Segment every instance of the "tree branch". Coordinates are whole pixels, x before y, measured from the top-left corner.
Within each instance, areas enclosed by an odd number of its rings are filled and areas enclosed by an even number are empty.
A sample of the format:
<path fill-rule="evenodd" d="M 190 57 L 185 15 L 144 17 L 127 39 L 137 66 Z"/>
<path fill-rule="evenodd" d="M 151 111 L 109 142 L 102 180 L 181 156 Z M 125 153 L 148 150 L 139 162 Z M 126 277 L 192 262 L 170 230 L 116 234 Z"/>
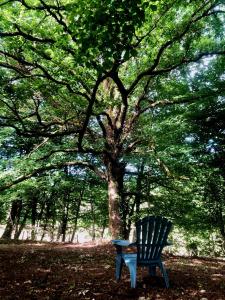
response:
<path fill-rule="evenodd" d="M 127 99 L 128 93 L 126 89 L 118 75 L 118 74 L 117 70 L 116 72 L 112 72 L 111 77 L 114 81 L 116 84 L 119 91 L 121 95 L 123 106 L 122 108 L 121 106 L 120 119 L 119 117 L 120 123 L 120 128 L 117 129 L 119 129 L 119 133 L 121 132 L 124 125 L 125 119 L 126 119 L 126 115 L 128 107 L 128 103 Z"/>
<path fill-rule="evenodd" d="M 26 75 L 23 73 L 25 73 L 23 69 L 19 68 L 18 66 L 14 66 L 4 62 L 0 62 L 0 66 L 4 68 L 13 70 L 22 75 Z"/>
<path fill-rule="evenodd" d="M 57 84 L 63 85 L 66 86 L 69 91 L 70 92 L 77 95 L 84 97 L 86 100 L 90 101 L 90 97 L 85 93 L 77 91 L 74 91 L 69 82 L 59 80 L 53 77 L 43 66 L 36 62 L 29 62 L 23 58 L 12 54 L 5 51 L 0 50 L 0 54 L 2 54 L 6 56 L 11 58 L 16 61 L 23 66 L 28 66 L 41 70 L 47 79 Z M 32 70 L 30 70 L 9 64 L 8 63 L 0 62 L 0 66 L 7 68 L 12 69 L 17 72 L 21 74 L 25 74 L 29 73 L 29 76 L 31 71 Z M 40 74 L 36 75 L 39 76 L 40 76 Z"/>
<path fill-rule="evenodd" d="M 140 38 L 136 36 L 137 41 L 138 42 L 131 46 L 134 48 L 137 48 L 145 38 L 149 36 L 154 30 L 155 29 L 157 28 L 158 24 L 160 21 L 173 6 L 178 0 L 173 0 L 175 1 L 169 4 L 171 5 L 166 5 L 165 9 L 162 13 L 158 18 L 152 27 L 152 28 L 149 29 L 147 33 L 140 37 Z"/>
<path fill-rule="evenodd" d="M 46 10 L 46 7 L 44 6 L 31 6 L 27 4 L 25 0 L 13 0 L 16 1 L 20 2 L 23 5 L 28 9 L 37 10 Z M 65 8 L 66 7 L 62 5 L 60 6 L 49 5 L 47 6 L 51 9 L 60 10 L 64 10 Z"/>
<path fill-rule="evenodd" d="M 207 9 L 203 11 L 201 15 L 195 18 L 194 17 L 204 8 L 205 8 L 206 4 L 210 3 L 208 0 L 208 3 L 204 3 L 198 10 L 194 12 L 190 18 L 190 20 L 183 30 L 174 35 L 174 37 L 168 41 L 163 44 L 160 48 L 153 63 L 154 64 L 144 71 L 138 74 L 138 75 L 128 89 L 128 94 L 132 93 L 135 88 L 142 78 L 148 75 L 153 75 L 157 74 L 157 70 L 155 70 L 159 63 L 166 49 L 167 49 L 174 43 L 182 39 L 189 31 L 193 24 L 197 23 L 200 20 L 205 17 L 209 17 L 209 11 L 214 8 L 216 4 L 214 3 L 210 5 Z M 171 66 L 166 69 L 169 71 L 175 68 L 174 66 Z M 184 61 L 184 63 L 188 63 L 186 62 Z"/>
<path fill-rule="evenodd" d="M 55 43 L 55 40 L 50 38 L 39 38 L 24 32 L 23 32 L 17 24 L 15 24 L 15 28 L 16 27 L 18 31 L 14 32 L 0 32 L 0 36 L 1 38 L 8 37 L 15 37 L 20 36 L 26 39 L 27 40 L 35 42 L 44 43 Z"/>
<path fill-rule="evenodd" d="M 47 132 L 46 130 L 42 131 L 44 130 L 35 129 L 37 130 L 30 130 L 26 128 L 24 129 L 23 130 L 15 125 L 15 122 L 10 123 L 11 120 L 7 122 L 0 122 L 0 127 L 7 127 L 15 129 L 15 130 L 18 135 L 19 136 L 28 138 L 35 137 L 35 138 L 39 137 L 52 138 L 59 137 L 68 136 L 72 134 L 78 134 L 80 131 L 80 129 L 69 129 L 61 131 L 60 130 L 53 132 Z"/>
<path fill-rule="evenodd" d="M 203 58 L 204 57 L 216 55 L 225 55 L 225 50 L 216 50 L 212 51 L 208 51 L 200 53 L 198 53 L 195 57 L 189 58 L 183 57 L 179 63 L 175 64 L 163 69 L 159 69 L 151 72 L 150 73 L 146 72 L 145 76 L 150 75 L 154 77 L 154 76 L 164 74 L 169 72 L 183 65 L 191 63 L 197 62 Z"/>
<path fill-rule="evenodd" d="M 160 106 L 160 107 L 170 105 L 181 104 L 185 104 L 185 103 L 189 104 L 195 102 L 193 101 L 198 100 L 215 96 L 218 96 L 225 91 L 225 87 L 224 89 L 220 89 L 219 91 L 209 90 L 208 89 L 206 93 L 192 95 L 194 94 L 178 96 L 170 100 L 166 99 L 157 101 L 151 103 L 146 107 L 141 110 L 140 113 L 141 114 L 145 112 L 150 109 Z"/>
<path fill-rule="evenodd" d="M 56 169 L 60 169 L 66 166 L 70 167 L 74 167 L 76 166 L 82 168 L 87 168 L 93 171 L 100 177 L 103 179 L 106 179 L 105 174 L 96 167 L 93 165 L 87 162 L 73 161 L 69 161 L 71 162 L 66 162 L 44 166 L 36 169 L 29 173 L 21 176 L 14 180 L 13 180 L 9 183 L 0 186 L 0 191 L 3 191 L 17 184 L 26 180 L 44 173 L 47 171 Z"/>
<path fill-rule="evenodd" d="M 103 138 L 107 139 L 106 138 L 107 136 L 107 132 L 105 127 L 102 121 L 101 122 L 101 118 L 99 114 L 97 117 L 97 119 L 98 123 L 101 129 L 103 134 Z"/>
<path fill-rule="evenodd" d="M 62 26 L 65 32 L 69 34 L 74 42 L 77 42 L 77 40 L 74 36 L 72 31 L 69 28 L 66 23 L 63 19 L 62 15 L 60 13 L 58 9 L 58 14 L 59 16 L 51 10 L 51 6 L 47 5 L 43 0 L 40 0 L 40 1 L 45 8 L 51 16 L 55 19 L 58 24 Z"/>
<path fill-rule="evenodd" d="M 104 112 L 103 112 L 99 114 L 99 116 L 103 115 L 101 116 L 106 116 L 108 123 L 108 124 L 112 130 L 113 128 L 113 126 L 112 121 L 108 113 Z M 97 117 L 98 119 L 98 116 Z"/>
<path fill-rule="evenodd" d="M 90 118 L 92 114 L 94 104 L 96 100 L 96 97 L 97 91 L 101 82 L 109 76 L 106 74 L 103 76 L 99 75 L 94 86 L 92 93 L 91 98 L 89 98 L 89 104 L 86 111 L 85 115 L 85 119 L 83 123 L 82 129 L 80 131 L 78 139 L 78 149 L 82 151 L 82 144 L 83 138 L 87 128 Z"/>
<path fill-rule="evenodd" d="M 79 148 L 75 148 L 71 149 L 58 149 L 50 151 L 49 153 L 44 156 L 40 157 L 42 158 L 37 159 L 37 161 L 43 161 L 49 158 L 53 155 L 59 153 L 69 154 L 74 153 L 91 154 L 98 155 L 102 155 L 103 152 L 102 151 L 98 151 L 93 149 L 83 149 L 82 152 L 77 149 Z"/>
<path fill-rule="evenodd" d="M 141 103 L 142 101 L 147 99 L 147 96 L 149 85 L 151 81 L 151 77 L 149 76 L 145 85 L 144 88 L 143 92 L 138 98 L 135 105 L 135 113 L 134 111 L 133 115 L 128 122 L 128 125 L 126 127 L 126 132 L 125 139 L 131 130 L 134 124 L 136 120 L 137 120 L 141 113 Z"/>
<path fill-rule="evenodd" d="M 35 66 L 43 72 L 46 78 L 55 83 L 58 84 L 66 86 L 69 91 L 74 94 L 81 96 L 85 98 L 89 101 L 90 99 L 88 95 L 84 93 L 78 91 L 74 91 L 70 84 L 67 82 L 59 80 L 53 77 L 43 66 L 36 62 L 35 61 L 34 66 Z"/>

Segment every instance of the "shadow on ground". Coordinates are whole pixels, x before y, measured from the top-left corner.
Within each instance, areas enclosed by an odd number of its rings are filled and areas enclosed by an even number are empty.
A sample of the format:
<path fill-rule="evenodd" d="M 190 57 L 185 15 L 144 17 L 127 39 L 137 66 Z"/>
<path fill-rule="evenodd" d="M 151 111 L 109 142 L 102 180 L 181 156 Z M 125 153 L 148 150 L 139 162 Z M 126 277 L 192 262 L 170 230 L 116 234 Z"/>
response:
<path fill-rule="evenodd" d="M 153 278 L 147 276 L 147 270 L 138 269 L 138 283 L 136 289 L 131 289 L 130 286 L 128 269 L 124 268 L 122 280 L 118 283 L 114 280 L 114 263 L 115 251 L 112 245 L 104 245 L 98 246 L 91 244 L 80 245 L 58 244 L 31 244 L 27 243 L 13 244 L 8 244 L 0 243 L 0 300 L 17 299 L 28 300 L 56 300 L 89 299 L 104 300 L 111 299 L 116 300 L 137 299 L 141 300 L 148 299 L 154 300 L 167 299 L 187 300 L 191 299 L 202 300 L 225 300 L 225 261 L 216 259 L 194 258 L 190 258 L 170 256 L 164 258 L 165 263 L 168 270 L 171 288 L 165 290 L 163 281 L 161 277 Z"/>

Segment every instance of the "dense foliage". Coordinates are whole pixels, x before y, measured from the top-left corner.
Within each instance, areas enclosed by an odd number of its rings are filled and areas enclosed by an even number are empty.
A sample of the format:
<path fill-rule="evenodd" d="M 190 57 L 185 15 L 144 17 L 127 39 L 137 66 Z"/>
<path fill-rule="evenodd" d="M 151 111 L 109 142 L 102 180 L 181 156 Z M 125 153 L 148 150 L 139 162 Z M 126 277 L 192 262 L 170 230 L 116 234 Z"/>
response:
<path fill-rule="evenodd" d="M 2 219 L 6 221 L 6 209 L 14 211 L 14 228 L 20 219 L 35 226 L 40 220 L 43 227 L 59 225 L 59 234 L 65 240 L 65 232 L 69 223 L 76 231 L 78 219 L 95 230 L 95 224 L 104 229 L 108 221 L 112 237 L 128 236 L 132 222 L 145 213 L 162 214 L 171 218 L 179 226 L 196 233 L 206 229 L 212 233 L 218 229 L 224 240 L 224 179 L 224 107 L 224 16 L 225 8 L 222 0 L 186 1 L 149 1 L 143 0 L 131 1 L 21 0 L 5 0 L 0 5 L 0 71 L 1 91 L 0 95 L 1 187 L 3 208 L 0 212 Z M 88 213 L 84 213 L 79 210 L 86 202 Z"/>

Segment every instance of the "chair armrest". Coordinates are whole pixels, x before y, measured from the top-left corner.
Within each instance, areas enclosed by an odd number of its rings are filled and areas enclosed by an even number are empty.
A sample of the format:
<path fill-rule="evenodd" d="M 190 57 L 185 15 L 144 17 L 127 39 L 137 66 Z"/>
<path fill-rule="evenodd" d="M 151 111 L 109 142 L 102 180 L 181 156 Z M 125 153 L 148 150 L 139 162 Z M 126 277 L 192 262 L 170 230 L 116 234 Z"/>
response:
<path fill-rule="evenodd" d="M 135 244 L 137 243 L 132 243 L 128 240 L 111 240 L 112 244 L 116 247 L 116 251 L 118 255 L 119 254 L 121 255 L 123 252 L 123 247 L 128 247 L 137 245 Z"/>
<path fill-rule="evenodd" d="M 114 245 L 123 246 L 121 247 L 126 246 L 124 247 L 129 246 L 129 247 L 132 246 L 136 246 L 136 242 L 131 242 L 128 240 L 111 240 L 112 244 Z"/>
<path fill-rule="evenodd" d="M 130 247 L 135 246 L 137 245 L 136 242 L 132 242 L 134 243 L 130 243 L 129 246 L 132 246 Z"/>
<path fill-rule="evenodd" d="M 129 240 L 113 240 L 111 241 L 113 245 L 118 246 L 123 246 L 121 247 L 126 246 L 130 246 L 130 244 L 131 244 Z"/>

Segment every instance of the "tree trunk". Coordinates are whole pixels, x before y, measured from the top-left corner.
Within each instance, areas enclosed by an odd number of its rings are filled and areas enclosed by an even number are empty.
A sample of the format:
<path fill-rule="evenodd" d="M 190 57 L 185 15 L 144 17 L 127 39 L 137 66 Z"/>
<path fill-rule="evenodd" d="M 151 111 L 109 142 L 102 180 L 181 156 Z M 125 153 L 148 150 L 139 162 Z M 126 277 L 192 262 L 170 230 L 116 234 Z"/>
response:
<path fill-rule="evenodd" d="M 123 185 L 125 170 L 126 163 L 123 162 L 122 158 L 124 149 L 123 145 L 124 139 L 123 133 L 125 125 L 125 121 L 127 112 L 127 93 L 123 85 L 117 82 L 119 81 L 117 72 L 111 74 L 111 78 L 118 84 L 119 93 L 120 93 L 123 100 L 123 104 L 116 106 L 110 107 L 107 113 L 107 121 L 103 121 L 99 116 L 98 122 L 102 130 L 103 136 L 105 139 L 105 145 L 104 149 L 103 162 L 106 168 L 107 179 L 108 189 L 108 202 L 109 224 L 109 230 L 113 239 L 123 238 L 123 234 L 122 230 L 123 226 L 122 218 L 121 209 L 123 209 Z M 110 93 L 110 96 L 113 100 L 115 95 Z M 126 131 L 126 136 L 128 133 Z M 107 90 L 108 93 L 108 87 Z"/>
<path fill-rule="evenodd" d="M 142 161 L 141 165 L 138 169 L 138 173 L 136 185 L 136 193 L 135 198 L 136 210 L 135 221 L 137 221 L 140 217 L 140 209 L 142 193 L 142 185 L 144 170 L 144 162 Z"/>
<path fill-rule="evenodd" d="M 50 204 L 51 206 L 49 199 L 47 199 L 46 203 L 45 201 L 44 203 L 45 204 L 41 206 L 41 211 L 38 218 L 41 221 L 43 218 L 44 216 L 44 221 L 42 233 L 40 241 L 42 242 L 47 232 L 47 229 L 48 227 L 51 214 L 50 213 Z"/>
<path fill-rule="evenodd" d="M 92 241 L 95 241 L 96 236 L 96 232 L 95 223 L 96 222 L 95 217 L 95 209 L 92 197 L 90 201 L 91 207 L 92 223 L 92 232 L 91 230 Z"/>
<path fill-rule="evenodd" d="M 109 229 L 113 239 L 122 238 L 122 231 L 121 233 L 122 227 L 122 223 L 120 213 L 120 204 L 121 200 L 118 186 L 118 182 L 112 178 L 108 181 L 108 195 L 109 205 Z"/>
<path fill-rule="evenodd" d="M 61 236 L 62 236 L 62 240 L 60 241 L 65 242 L 66 240 L 66 235 L 68 220 L 69 207 L 69 203 L 67 202 L 68 203 L 64 203 L 63 211 L 60 223 L 58 230 L 57 239 L 57 241 L 59 241 Z"/>
<path fill-rule="evenodd" d="M 22 208 L 22 200 L 18 199 L 19 200 L 13 200 L 12 203 L 9 217 L 8 218 L 6 226 L 3 234 L 1 238 L 4 239 L 11 239 L 12 237 L 12 233 L 15 227 L 15 226 L 19 220 Z"/>
<path fill-rule="evenodd" d="M 31 234 L 31 240 L 34 241 L 36 239 L 36 235 L 35 228 L 37 216 L 37 201 L 38 201 L 36 197 L 34 196 L 33 195 L 31 202 L 31 223 L 32 227 Z"/>
<path fill-rule="evenodd" d="M 46 217 L 45 222 L 43 228 L 42 236 L 41 237 L 40 241 L 42 242 L 46 234 L 47 228 L 48 220 Z"/>
<path fill-rule="evenodd" d="M 75 217 L 74 221 L 72 234 L 71 237 L 70 242 L 73 243 L 75 236 L 75 234 L 77 230 L 77 224 L 80 210 L 81 198 L 79 198 L 76 210 Z"/>
<path fill-rule="evenodd" d="M 73 228 L 72 235 L 70 241 L 71 242 L 75 241 L 74 240 L 75 235 L 77 228 L 77 224 L 79 216 L 81 203 L 85 189 L 85 181 L 84 179 L 84 183 L 80 192 L 80 196 L 77 201 L 76 210 L 75 215 Z"/>
<path fill-rule="evenodd" d="M 121 206 L 122 208 L 123 183 L 123 181 L 125 170 L 125 164 L 117 162 L 119 161 L 115 159 L 110 159 L 108 162 L 107 166 L 108 180 L 108 199 L 109 221 L 109 230 L 113 239 L 123 238 L 122 225 Z"/>
<path fill-rule="evenodd" d="M 29 209 L 28 207 L 24 213 L 24 215 L 22 221 L 21 220 L 20 225 L 18 229 L 15 233 L 14 238 L 16 240 L 18 240 L 22 232 L 26 225 L 27 218 L 29 213 Z"/>
<path fill-rule="evenodd" d="M 101 239 L 105 238 L 104 237 L 105 230 L 106 228 L 105 223 L 102 228 L 101 235 Z"/>
<path fill-rule="evenodd" d="M 66 235 L 68 220 L 68 203 L 65 208 L 65 211 L 63 215 L 62 222 L 61 230 L 62 238 L 62 242 L 65 242 L 66 240 Z"/>
<path fill-rule="evenodd" d="M 14 226 L 10 216 L 9 217 L 7 220 L 6 226 L 2 235 L 1 239 L 11 239 L 12 234 Z"/>
<path fill-rule="evenodd" d="M 130 231 L 131 230 L 132 218 L 135 212 L 135 208 L 136 208 L 135 221 L 139 219 L 141 199 L 142 195 L 142 185 L 144 169 L 144 163 L 142 160 L 142 162 L 138 169 L 138 173 L 135 192 L 130 194 L 124 193 L 123 194 L 121 200 L 121 205 L 122 225 L 122 235 L 124 239 L 129 239 Z"/>

